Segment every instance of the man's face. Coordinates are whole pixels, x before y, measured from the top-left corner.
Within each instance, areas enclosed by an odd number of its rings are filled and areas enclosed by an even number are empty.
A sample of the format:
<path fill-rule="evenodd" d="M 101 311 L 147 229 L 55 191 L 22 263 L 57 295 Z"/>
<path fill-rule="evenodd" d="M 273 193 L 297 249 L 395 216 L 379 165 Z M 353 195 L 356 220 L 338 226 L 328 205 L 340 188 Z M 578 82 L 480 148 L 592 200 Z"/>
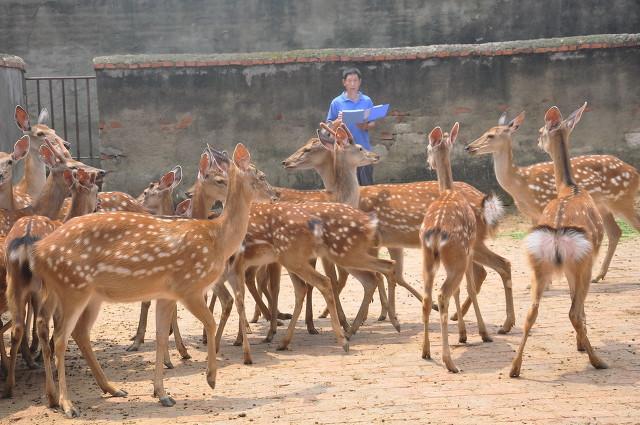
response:
<path fill-rule="evenodd" d="M 349 92 L 355 92 L 359 91 L 361 83 L 361 79 L 359 78 L 357 74 L 350 74 L 344 79 L 343 80 L 343 85 L 346 91 Z"/>

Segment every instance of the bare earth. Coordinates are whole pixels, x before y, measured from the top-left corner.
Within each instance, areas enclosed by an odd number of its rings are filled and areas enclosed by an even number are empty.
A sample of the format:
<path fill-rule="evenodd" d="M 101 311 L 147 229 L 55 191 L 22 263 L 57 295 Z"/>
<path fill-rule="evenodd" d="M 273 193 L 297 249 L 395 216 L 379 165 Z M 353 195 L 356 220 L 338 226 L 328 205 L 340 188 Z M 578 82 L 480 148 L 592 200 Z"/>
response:
<path fill-rule="evenodd" d="M 93 347 L 109 378 L 130 394 L 126 399 L 103 397 L 73 341 L 67 354 L 67 371 L 71 396 L 82 412 L 79 420 L 67 421 L 61 413 L 45 407 L 42 370 L 27 370 L 19 359 L 18 382 L 13 400 L 0 400 L 0 423 L 176 423 L 244 422 L 261 423 L 371 423 L 408 421 L 426 423 L 640 423 L 640 361 L 638 339 L 640 335 L 640 270 L 638 236 L 621 242 L 605 282 L 592 285 L 586 308 L 590 340 L 611 368 L 599 371 L 592 368 L 585 353 L 576 352 L 575 334 L 568 318 L 570 302 L 565 280 L 556 281 L 542 300 L 540 312 L 525 351 L 521 379 L 511 379 L 508 375 L 514 351 L 521 338 L 523 321 L 530 302 L 528 286 L 530 274 L 520 241 L 508 236 L 528 226 L 512 216 L 503 227 L 500 236 L 489 245 L 512 261 L 517 327 L 507 336 L 496 334 L 505 317 L 502 285 L 498 275 L 491 271 L 479 297 L 482 313 L 495 342 L 482 344 L 472 313 L 467 316 L 468 344 L 458 344 L 456 322 L 448 322 L 453 358 L 462 373 L 449 374 L 441 363 L 440 323 L 436 312 L 432 312 L 430 329 L 433 361 L 421 360 L 422 322 L 420 304 L 403 289 L 398 287 L 398 314 L 403 328 L 398 334 L 388 322 L 376 322 L 380 307 L 376 297 L 370 309 L 369 318 L 351 342 L 351 351 L 346 355 L 336 343 L 327 318 L 315 320 L 321 335 L 308 335 L 301 319 L 289 352 L 275 351 L 285 328 L 280 328 L 273 344 L 261 343 L 267 329 L 264 321 L 254 325 L 251 337 L 254 365 L 243 366 L 241 348 L 232 346 L 238 326 L 235 310 L 227 326 L 219 361 L 216 391 L 210 389 L 205 380 L 206 350 L 201 341 L 201 326 L 186 310 L 179 311 L 182 332 L 193 359 L 183 362 L 172 348 L 175 369 L 165 371 L 165 386 L 178 403 L 172 408 L 162 408 L 152 394 L 154 359 L 154 310 L 150 314 L 148 338 L 140 353 L 125 352 L 137 323 L 139 305 L 106 305 L 93 331 Z M 414 286 L 422 288 L 420 251 L 406 250 L 405 275 Z M 363 292 L 358 282 L 349 282 L 342 298 L 347 316 L 354 317 Z M 293 311 L 293 296 L 288 276 L 284 276 L 280 303 L 283 311 Z M 316 316 L 325 306 L 316 295 Z M 253 301 L 247 296 L 248 311 L 253 311 Z"/>

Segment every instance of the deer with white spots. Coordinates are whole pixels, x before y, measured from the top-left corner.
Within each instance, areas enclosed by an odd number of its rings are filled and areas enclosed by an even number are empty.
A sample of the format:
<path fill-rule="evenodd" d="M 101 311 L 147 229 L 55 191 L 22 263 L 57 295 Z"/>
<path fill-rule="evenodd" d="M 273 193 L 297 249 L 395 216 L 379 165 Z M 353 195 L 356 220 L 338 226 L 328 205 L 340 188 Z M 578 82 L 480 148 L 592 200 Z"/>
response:
<path fill-rule="evenodd" d="M 568 281 L 571 297 L 570 320 L 576 332 L 578 351 L 587 351 L 591 364 L 597 369 L 607 368 L 606 363 L 600 359 L 591 345 L 587 336 L 586 319 L 584 305 L 591 281 L 592 267 L 603 239 L 604 225 L 596 205 L 588 190 L 580 187 L 576 182 L 572 164 L 569 159 L 569 137 L 581 117 L 587 105 L 586 101 L 583 106 L 574 111 L 567 119 L 563 119 L 559 109 L 555 105 L 547 111 L 544 118 L 545 125 L 540 130 L 539 145 L 553 160 L 557 197 L 547 204 L 533 229 L 524 241 L 531 267 L 534 273 L 531 288 L 532 303 L 525 321 L 522 339 L 511 367 L 510 377 L 520 376 L 524 347 L 531 329 L 537 317 L 540 301 L 546 285 L 555 273 L 563 273 Z"/>
<path fill-rule="evenodd" d="M 151 183 L 136 200 L 141 206 L 154 215 L 163 216 L 171 216 L 174 212 L 174 208 L 172 196 L 173 191 L 180 183 L 182 179 L 182 168 L 178 165 L 161 177 L 159 181 Z M 133 342 L 126 350 L 129 351 L 138 351 L 140 346 L 144 341 L 146 331 L 148 312 L 152 301 L 143 301 L 141 305 L 140 319 L 136 333 L 132 338 Z M 171 331 L 173 332 L 176 348 L 180 354 L 182 359 L 190 359 L 191 357 L 188 353 L 180 334 L 177 322 L 177 305 L 171 324 Z M 164 361 L 165 366 L 170 369 L 174 368 L 167 349 Z"/>
<path fill-rule="evenodd" d="M 47 373 L 47 394 L 50 405 L 59 405 L 69 417 L 77 417 L 78 411 L 70 399 L 67 390 L 65 370 L 65 353 L 68 339 L 72 332 L 101 389 L 113 396 L 125 396 L 126 392 L 116 388 L 108 381 L 91 348 L 90 331 L 104 302 L 135 302 L 156 299 L 156 355 L 154 392 L 163 406 L 174 406 L 175 400 L 166 393 L 163 383 L 163 358 L 166 348 L 172 314 L 176 301 L 180 302 L 207 328 L 208 336 L 207 351 L 208 355 L 206 376 L 209 387 L 214 388 L 216 375 L 215 319 L 208 309 L 203 294 L 221 274 L 228 260 L 241 247 L 248 225 L 251 200 L 270 199 L 274 192 L 264 178 L 264 174 L 251 165 L 249 151 L 241 144 L 237 144 L 232 161 L 218 165 L 229 174 L 229 186 L 225 211 L 217 220 L 198 220 L 175 218 L 163 218 L 128 212 L 114 212 L 93 214 L 71 220 L 37 243 L 30 257 L 31 271 L 42 278 L 47 295 L 39 323 L 46 323 L 53 307 L 61 314 L 55 328 L 54 342 L 60 394 L 56 397 L 51 373 Z M 49 361 L 48 356 L 43 355 L 45 362 Z"/>
<path fill-rule="evenodd" d="M 359 209 L 368 212 L 374 212 L 379 221 L 379 228 L 382 239 L 381 245 L 387 248 L 396 265 L 395 273 L 398 284 L 408 289 L 413 287 L 403 279 L 403 248 L 420 248 L 419 231 L 426 210 L 439 194 L 438 184 L 435 180 L 409 183 L 393 184 L 379 184 L 361 187 L 360 192 Z M 485 244 L 485 240 L 494 230 L 502 214 L 501 202 L 494 196 L 487 196 L 473 187 L 463 182 L 454 182 L 454 187 L 464 195 L 476 211 L 495 211 L 479 226 L 474 253 L 474 275 L 478 291 L 487 273 L 481 265 L 485 265 L 495 270 L 500 276 L 504 286 L 506 305 L 506 318 L 498 333 L 508 333 L 515 323 L 515 315 L 512 291 L 511 266 L 509 261 L 493 252 Z M 315 169 L 322 179 L 325 186 L 330 193 L 336 190 L 336 175 L 331 154 L 323 146 L 319 139 L 310 140 L 282 163 L 288 169 Z M 469 297 L 462 306 L 463 313 L 467 311 L 471 304 Z M 379 319 L 385 319 L 385 307 Z M 345 281 L 340 280 L 340 291 Z"/>
<path fill-rule="evenodd" d="M 16 222 L 7 236 L 4 245 L 6 255 L 2 260 L 6 262 L 7 274 L 7 296 L 11 313 L 14 323 L 12 330 L 10 361 L 3 397 L 11 397 L 13 388 L 15 384 L 15 371 L 18 346 L 22 344 L 22 354 L 27 362 L 33 362 L 29 348 L 22 343 L 25 328 L 26 310 L 26 304 L 31 299 L 37 315 L 37 309 L 41 302 L 42 281 L 28 270 L 28 254 L 34 243 L 49 234 L 63 223 L 40 215 L 34 215 L 21 218 Z M 65 167 L 62 171 L 52 170 L 48 179 L 57 178 L 63 180 L 72 193 L 72 207 L 65 221 L 77 216 L 92 213 L 96 209 L 98 188 L 95 184 L 96 173 L 87 173 L 81 168 L 74 172 Z M 48 193 L 47 184 L 41 195 L 46 197 Z M 48 344 L 48 340 L 41 340 L 43 346 Z"/>
<path fill-rule="evenodd" d="M 619 216 L 640 232 L 640 216 L 634 211 L 634 202 L 640 186 L 640 175 L 634 167 L 611 155 L 583 155 L 571 159 L 571 164 L 579 186 L 591 194 L 602 217 L 609 242 L 607 252 L 598 274 L 595 278 L 594 283 L 604 279 L 622 232 L 613 215 Z M 496 177 L 499 183 L 513 198 L 518 209 L 535 223 L 540 219 L 543 210 L 548 203 L 557 197 L 553 162 L 548 162 L 522 167 L 515 166 L 513 162 L 512 139 L 514 134 L 524 121 L 525 113 L 524 111 L 507 124 L 506 113 L 499 119 L 499 125 L 491 128 L 465 148 L 472 155 L 492 154 Z"/>
<path fill-rule="evenodd" d="M 459 289 L 462 278 L 466 275 L 467 291 L 471 299 L 477 317 L 479 332 L 484 342 L 491 342 L 481 315 L 477 300 L 472 266 L 475 242 L 477 235 L 477 226 L 476 213 L 464 195 L 454 188 L 450 160 L 450 151 L 458 135 L 459 125 L 456 121 L 449 135 L 443 132 L 438 126 L 429 133 L 428 163 L 437 173 L 440 195 L 427 208 L 419 234 L 422 246 L 424 290 L 422 309 L 424 328 L 422 351 L 422 358 L 431 359 L 429 336 L 429 318 L 432 307 L 432 289 L 437 270 L 441 263 L 446 272 L 446 278 L 441 287 L 438 299 L 442 340 L 442 356 L 447 369 L 454 373 L 459 372 L 451 357 L 448 341 L 448 310 L 449 300 L 453 294 L 459 316 L 458 325 L 460 342 L 466 342 L 466 331 L 463 318 L 460 313 Z"/>
<path fill-rule="evenodd" d="M 13 211 L 26 207 L 32 203 L 32 198 L 28 195 L 19 193 L 14 187 L 12 179 L 14 167 L 28 155 L 30 147 L 30 139 L 28 135 L 24 135 L 15 143 L 13 153 L 0 152 L 0 209 L 4 210 Z"/>
<path fill-rule="evenodd" d="M 64 156 L 67 166 L 71 169 L 84 168 L 86 172 L 96 172 L 96 184 L 100 187 L 103 179 L 106 174 L 104 170 L 94 168 L 72 158 L 68 150 L 70 146 L 70 143 L 59 137 L 53 129 L 48 126 L 49 114 L 46 108 L 41 109 L 36 125 L 31 125 L 29 116 L 25 109 L 18 105 L 16 106 L 14 115 L 16 126 L 31 138 L 31 148 L 25 160 L 24 175 L 17 186 L 17 190 L 23 194 L 27 194 L 34 199 L 38 197 L 46 181 L 46 167 L 38 153 L 38 147 L 44 143 L 46 137 L 54 147 L 57 152 Z"/>

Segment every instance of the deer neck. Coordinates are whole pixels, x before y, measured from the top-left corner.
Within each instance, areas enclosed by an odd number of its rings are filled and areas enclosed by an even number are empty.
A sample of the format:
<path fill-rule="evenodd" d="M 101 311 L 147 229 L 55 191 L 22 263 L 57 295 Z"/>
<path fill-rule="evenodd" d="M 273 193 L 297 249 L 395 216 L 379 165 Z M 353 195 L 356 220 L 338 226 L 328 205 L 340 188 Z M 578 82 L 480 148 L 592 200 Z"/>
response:
<path fill-rule="evenodd" d="M 495 174 L 499 184 L 513 197 L 515 193 L 519 187 L 523 187 L 522 184 L 523 177 L 517 172 L 518 168 L 513 164 L 513 154 L 510 142 L 508 147 L 497 152 L 493 153 L 494 168 Z"/>
<path fill-rule="evenodd" d="M 159 211 L 159 215 L 173 215 L 175 211 L 173 203 L 171 190 L 166 190 L 162 195 L 162 199 Z"/>
<path fill-rule="evenodd" d="M 330 154 L 326 156 L 327 159 L 320 164 L 314 167 L 316 171 L 320 176 L 323 182 L 323 184 L 326 190 L 332 192 L 336 190 L 336 177 L 334 160 Z"/>
<path fill-rule="evenodd" d="M 435 159 L 436 170 L 440 193 L 453 189 L 453 180 L 451 167 L 449 155 L 447 149 L 440 149 L 435 155 L 434 159 Z"/>
<path fill-rule="evenodd" d="M 568 135 L 566 135 L 564 131 L 558 130 L 557 135 L 559 141 L 551 150 L 550 155 L 553 162 L 555 179 L 558 196 L 562 196 L 568 192 L 573 192 L 578 188 L 573 177 L 572 167 L 568 152 Z"/>
<path fill-rule="evenodd" d="M 76 217 L 91 213 L 88 206 L 90 201 L 91 193 L 87 192 L 89 191 L 73 190 L 72 195 L 71 206 L 64 219 L 63 222 L 65 222 L 75 217 Z"/>
<path fill-rule="evenodd" d="M 334 190 L 331 191 L 334 202 L 344 203 L 353 207 L 358 207 L 360 194 L 359 193 L 360 188 L 357 178 L 357 167 L 354 166 L 348 163 L 343 156 L 338 153 L 334 160 L 335 181 Z"/>
<path fill-rule="evenodd" d="M 63 178 L 61 173 L 52 171 L 47 179 L 43 188 L 34 204 L 34 214 L 45 216 L 51 219 L 56 219 L 63 204 L 65 198 L 68 192 L 68 187 Z"/>
<path fill-rule="evenodd" d="M 216 240 L 218 252 L 222 253 L 225 259 L 230 257 L 238 250 L 244 239 L 248 228 L 250 207 L 252 196 L 251 190 L 240 175 L 241 171 L 232 167 L 229 174 L 229 180 L 228 189 L 223 211 L 219 219 L 212 221 L 217 228 Z"/>
<path fill-rule="evenodd" d="M 46 175 L 46 167 L 44 163 L 40 158 L 39 153 L 30 151 L 25 160 L 24 174 L 19 184 L 23 185 L 26 192 L 34 199 L 38 197 L 46 183 L 47 178 Z"/>
<path fill-rule="evenodd" d="M 1 185 L 0 186 L 0 208 L 5 210 L 12 211 L 16 210 L 16 206 L 14 198 L 13 187 L 10 181 L 8 181 Z"/>
<path fill-rule="evenodd" d="M 202 219 L 206 219 L 208 216 L 209 210 L 213 202 L 207 204 L 206 193 L 203 182 L 198 179 L 195 185 L 192 197 L 192 218 Z"/>

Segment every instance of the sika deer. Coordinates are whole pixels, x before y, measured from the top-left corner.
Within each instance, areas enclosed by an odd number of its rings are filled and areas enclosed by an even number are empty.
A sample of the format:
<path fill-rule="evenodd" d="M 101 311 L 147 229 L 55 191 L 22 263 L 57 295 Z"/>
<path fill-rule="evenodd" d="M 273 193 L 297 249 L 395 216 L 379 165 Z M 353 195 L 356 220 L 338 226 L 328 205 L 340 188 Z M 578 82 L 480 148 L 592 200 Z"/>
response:
<path fill-rule="evenodd" d="M 485 342 L 491 341 L 481 316 L 476 296 L 472 265 L 476 234 L 476 214 L 464 195 L 454 188 L 449 155 L 459 131 L 459 125 L 456 121 L 450 134 L 443 134 L 439 126 L 434 128 L 429 135 L 428 160 L 430 166 L 437 171 L 440 195 L 427 209 L 420 232 L 420 238 L 422 245 L 424 286 L 423 309 L 424 336 L 422 350 L 422 358 L 431 358 L 429 338 L 429 318 L 432 307 L 432 288 L 437 269 L 441 262 L 446 272 L 446 279 L 441 288 L 438 298 L 438 310 L 440 314 L 443 360 L 448 370 L 455 373 L 459 372 L 451 357 L 448 341 L 448 306 L 450 297 L 454 295 L 457 310 L 460 311 L 459 288 L 461 280 L 466 273 L 467 289 L 475 310 L 480 334 Z M 466 333 L 463 317 L 458 320 L 460 342 L 466 342 Z"/>
<path fill-rule="evenodd" d="M 634 211 L 634 201 L 640 185 L 640 175 L 634 167 L 611 155 L 585 155 L 571 159 L 571 164 L 578 179 L 578 185 L 591 194 L 602 217 L 609 242 L 607 252 L 598 274 L 593 281 L 597 282 L 604 279 L 622 232 L 614 218 L 615 213 L 640 232 L 640 216 Z M 500 118 L 499 125 L 488 130 L 479 138 L 468 145 L 465 149 L 472 155 L 492 154 L 496 177 L 499 183 L 513 198 L 518 209 L 535 223 L 539 220 L 545 206 L 557 196 L 553 162 L 548 162 L 522 167 L 515 166 L 513 162 L 512 137 L 524 120 L 524 111 L 510 122 L 506 123 L 506 113 Z"/>
<path fill-rule="evenodd" d="M 531 287 L 532 303 L 526 318 L 522 339 L 511 367 L 510 377 L 518 377 L 520 373 L 524 348 L 529 332 L 537 317 L 540 301 L 545 287 L 555 273 L 563 272 L 568 281 L 571 297 L 570 320 L 577 333 L 577 347 L 579 351 L 587 351 L 591 364 L 598 369 L 608 368 L 606 363 L 597 356 L 587 337 L 586 320 L 584 304 L 590 285 L 593 261 L 596 257 L 603 238 L 604 230 L 603 222 L 593 199 L 588 192 L 577 184 L 569 157 L 569 136 L 579 121 L 587 105 L 586 101 L 583 106 L 579 108 L 564 120 L 558 108 L 554 106 L 547 110 L 544 118 L 545 124 L 540 130 L 539 145 L 552 159 L 558 197 L 547 204 L 537 223 L 525 240 L 525 244 L 530 264 L 534 273 Z"/>

